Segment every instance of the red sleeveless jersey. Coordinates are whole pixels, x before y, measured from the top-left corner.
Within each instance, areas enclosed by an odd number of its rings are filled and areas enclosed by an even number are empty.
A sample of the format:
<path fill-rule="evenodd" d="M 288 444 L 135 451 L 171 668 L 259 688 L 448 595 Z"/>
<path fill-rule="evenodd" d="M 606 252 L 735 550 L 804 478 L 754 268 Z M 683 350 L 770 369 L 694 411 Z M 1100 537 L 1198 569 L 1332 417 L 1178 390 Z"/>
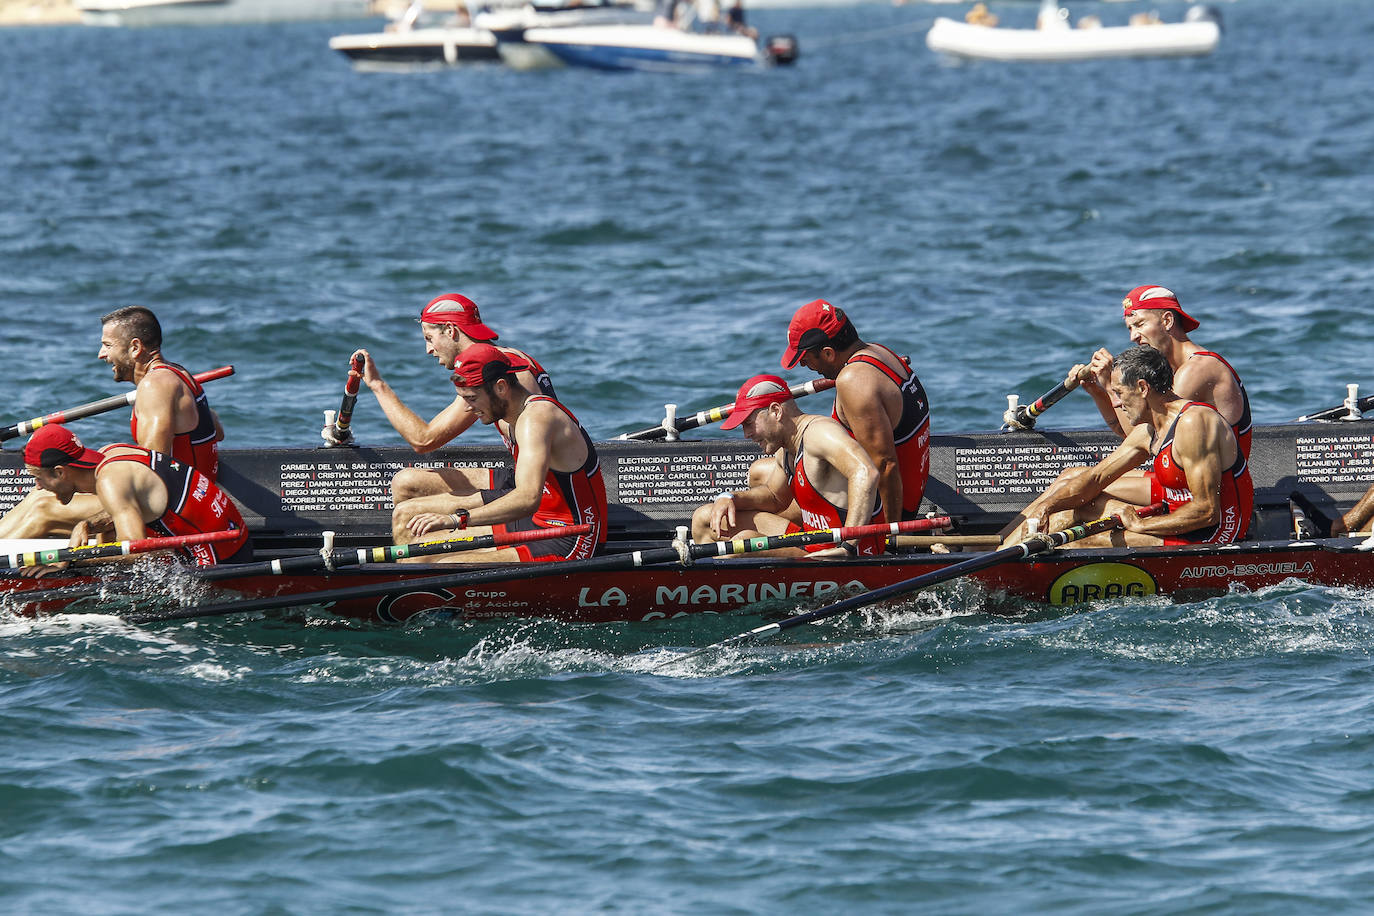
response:
<path fill-rule="evenodd" d="M 903 520 L 919 517 L 919 509 L 929 476 L 930 458 L 929 402 L 921 383 L 911 368 L 909 361 L 880 344 L 869 344 L 886 351 L 901 363 L 907 374 L 901 376 L 881 360 L 868 354 L 858 353 L 847 360 L 845 366 L 858 361 L 872 366 L 887 376 L 900 391 L 903 405 L 901 416 L 892 430 L 903 491 L 901 513 Z M 832 418 L 840 420 L 837 408 L 832 411 Z"/>
<path fill-rule="evenodd" d="M 846 513 L 827 499 L 810 481 L 805 472 L 803 443 L 799 448 L 794 464 L 788 463 L 788 480 L 794 498 L 802 514 L 803 524 L 799 527 L 789 522 L 788 531 L 812 531 L 843 527 Z M 855 542 L 858 556 L 879 556 L 886 550 L 886 537 L 882 535 L 862 537 Z M 883 524 L 886 519 L 879 499 L 870 520 L 869 524 Z M 823 543 L 803 547 L 808 552 L 815 552 L 832 548 L 836 545 Z"/>
<path fill-rule="evenodd" d="M 184 464 L 188 464 L 207 476 L 213 482 L 217 480 L 218 470 L 218 443 L 214 417 L 208 405 L 208 399 L 202 386 L 184 370 L 171 364 L 161 363 L 150 367 L 149 372 L 162 369 L 172 372 L 189 388 L 193 395 L 197 414 L 197 422 L 193 430 L 175 433 L 171 457 Z M 131 416 L 130 429 L 134 441 L 138 443 L 137 422 L 137 410 Z"/>
<path fill-rule="evenodd" d="M 125 454 L 106 457 L 96 468 L 97 474 L 108 465 L 117 462 L 133 462 L 149 468 L 160 478 L 167 490 L 167 506 L 162 516 L 146 525 L 149 536 L 172 536 L 228 530 L 240 531 L 240 536 L 225 541 L 189 546 L 178 551 L 199 566 L 211 565 L 231 558 L 247 544 L 248 533 L 240 514 L 229 496 L 200 471 L 167 455 L 132 445 L 122 445 L 117 447 L 137 450 L 137 454 Z"/>
<path fill-rule="evenodd" d="M 1238 446 L 1236 461 L 1223 472 L 1220 485 L 1221 518 L 1217 525 L 1187 533 L 1165 536 L 1164 543 L 1170 545 L 1206 543 L 1229 543 L 1242 539 L 1248 530 L 1253 510 L 1253 488 L 1246 457 Z M 1172 511 L 1194 499 L 1185 474 L 1174 459 L 1172 449 L 1177 421 L 1186 410 L 1197 407 L 1215 411 L 1213 407 L 1203 402 L 1191 401 L 1185 404 L 1168 428 L 1154 460 L 1151 475 L 1151 502 L 1164 501 Z"/>
<path fill-rule="evenodd" d="M 527 399 L 526 404 L 538 401 L 549 401 L 566 414 L 578 428 L 586 447 L 587 457 L 582 466 L 570 472 L 558 471 L 550 468 L 546 474 L 541 501 L 531 519 L 538 527 L 559 527 L 584 523 L 593 526 L 590 534 L 580 536 L 573 554 L 567 557 L 554 555 L 533 558 L 553 560 L 591 557 L 606 540 L 608 507 L 604 480 L 596 451 L 591 439 L 573 414 L 553 397 L 538 395 Z M 497 427 L 518 467 L 519 446 L 505 430 Z"/>
<path fill-rule="evenodd" d="M 1236 423 L 1231 426 L 1243 453 L 1247 461 L 1250 455 L 1252 432 L 1252 421 L 1251 410 L 1247 392 L 1243 383 L 1233 367 L 1220 355 L 1211 351 L 1202 350 L 1194 352 L 1191 356 L 1202 356 L 1214 358 L 1222 363 L 1230 373 L 1238 386 L 1242 399 L 1242 412 Z"/>

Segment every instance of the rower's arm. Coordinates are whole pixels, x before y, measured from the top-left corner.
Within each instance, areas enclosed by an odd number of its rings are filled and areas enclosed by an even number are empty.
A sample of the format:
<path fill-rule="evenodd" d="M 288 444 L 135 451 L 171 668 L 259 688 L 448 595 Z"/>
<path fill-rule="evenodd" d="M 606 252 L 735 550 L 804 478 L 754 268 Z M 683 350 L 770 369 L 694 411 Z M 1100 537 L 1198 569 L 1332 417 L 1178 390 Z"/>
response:
<path fill-rule="evenodd" d="M 1133 520 L 1126 525 L 1127 530 L 1159 536 L 1182 534 L 1219 524 L 1221 520 L 1221 480 L 1224 467 L 1229 464 L 1226 454 L 1228 441 L 1234 442 L 1234 437 L 1220 414 L 1211 410 L 1188 410 L 1178 419 L 1172 449 L 1175 462 L 1184 471 L 1192 498 L 1166 515 Z M 1231 450 L 1230 458 L 1233 462 L 1236 454 Z"/>
<path fill-rule="evenodd" d="M 1363 531 L 1374 514 L 1374 486 L 1371 486 L 1351 510 L 1347 512 L 1340 518 L 1333 521 L 1332 536 L 1343 536 L 1351 532 Z"/>
<path fill-rule="evenodd" d="M 520 445 L 514 473 L 514 488 L 491 502 L 470 510 L 467 524 L 489 526 L 532 517 L 542 501 L 543 488 L 553 460 L 553 439 L 557 433 L 555 426 L 557 408 L 546 402 L 529 406 L 521 413 L 511 434 Z"/>
<path fill-rule="evenodd" d="M 1087 370 L 1077 377 L 1083 388 L 1092 398 L 1107 427 L 1119 437 L 1126 438 L 1129 426 L 1122 412 L 1118 411 L 1114 405 L 1109 391 L 1110 379 L 1114 363 L 1112 354 L 1104 348 L 1099 348 L 1085 367 L 1075 366 L 1070 375 L 1076 374 L 1081 367 Z"/>
<path fill-rule="evenodd" d="M 167 454 L 172 454 L 176 430 L 175 413 L 177 397 L 184 385 L 176 374 L 170 371 L 153 371 L 146 374 L 138 386 L 134 409 L 137 421 L 138 446 Z"/>
<path fill-rule="evenodd" d="M 871 520 L 878 496 L 878 472 L 862 447 L 837 423 L 814 421 L 805 434 L 806 453 L 831 465 L 847 482 L 847 497 L 845 526 L 867 525 Z M 895 516 L 900 517 L 900 505 Z"/>
<path fill-rule="evenodd" d="M 879 389 L 873 382 L 880 378 L 885 382 L 887 378 L 872 367 L 857 364 L 846 369 L 837 381 L 836 394 L 839 410 L 855 440 L 860 445 L 876 475 L 877 489 L 889 518 L 901 519 L 904 498 L 901 473 L 893 433 L 893 424 L 881 400 Z M 851 492 L 850 507 L 852 512 L 856 505 Z M 854 370 L 868 370 L 861 376 Z M 851 491 L 855 479 L 846 475 L 851 483 Z"/>
<path fill-rule="evenodd" d="M 787 475 L 782 463 L 780 451 L 760 467 L 761 479 L 747 489 L 733 492 L 733 509 L 759 511 L 779 514 L 787 509 L 793 499 L 791 489 L 787 482 Z"/>
<path fill-rule="evenodd" d="M 1025 512 L 1026 517 L 1037 517 L 1043 520 L 1051 513 L 1064 509 L 1075 509 L 1095 499 L 1107 486 L 1130 470 L 1141 465 L 1148 458 L 1151 430 L 1147 423 L 1133 428 L 1122 443 L 1096 465 L 1073 477 L 1062 477 L 1049 487 Z"/>
<path fill-rule="evenodd" d="M 422 455 L 446 444 L 474 423 L 476 416 L 468 405 L 458 397 L 431 420 L 427 422 L 401 401 L 399 397 L 380 374 L 374 361 L 365 349 L 354 354 L 364 357 L 363 381 L 373 393 L 386 418 L 407 443 Z"/>
<path fill-rule="evenodd" d="M 96 493 L 104 510 L 112 518 L 116 540 L 128 540 L 146 537 L 147 532 L 143 506 L 134 472 L 137 466 L 131 464 L 117 463 L 106 466 L 96 477 Z"/>

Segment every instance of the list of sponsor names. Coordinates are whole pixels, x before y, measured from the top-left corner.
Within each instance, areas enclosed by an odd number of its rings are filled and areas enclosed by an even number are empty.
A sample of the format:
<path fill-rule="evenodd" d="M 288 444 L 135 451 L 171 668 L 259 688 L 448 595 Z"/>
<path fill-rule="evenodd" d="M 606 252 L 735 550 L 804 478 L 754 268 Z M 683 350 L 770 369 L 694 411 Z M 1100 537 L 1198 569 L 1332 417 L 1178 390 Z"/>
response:
<path fill-rule="evenodd" d="M 23 467 L 9 469 L 0 469 L 0 511 L 7 511 L 19 502 L 32 488 L 33 482 Z"/>
<path fill-rule="evenodd" d="M 390 483 L 395 473 L 404 468 L 483 468 L 491 466 L 486 463 L 459 461 L 371 462 L 325 462 L 282 463 L 279 478 L 282 510 L 294 512 L 326 511 L 331 512 L 366 510 L 392 510 Z"/>
<path fill-rule="evenodd" d="M 1313 437 L 1297 437 L 1296 442 L 1296 476 L 1299 481 L 1320 484 L 1347 483 L 1366 483 L 1374 481 L 1374 436 L 1366 434 Z"/>
<path fill-rule="evenodd" d="M 955 449 L 955 488 L 958 493 L 973 496 L 1006 495 L 1010 494 L 1029 495 L 1037 494 L 1052 482 L 1065 467 L 1094 465 L 1112 450 L 1104 446 L 1031 445 L 998 445 Z"/>
<path fill-rule="evenodd" d="M 703 503 L 720 492 L 746 489 L 748 470 L 754 459 L 746 455 L 708 455 L 702 456 L 621 456 L 617 459 L 617 502 L 628 505 Z"/>

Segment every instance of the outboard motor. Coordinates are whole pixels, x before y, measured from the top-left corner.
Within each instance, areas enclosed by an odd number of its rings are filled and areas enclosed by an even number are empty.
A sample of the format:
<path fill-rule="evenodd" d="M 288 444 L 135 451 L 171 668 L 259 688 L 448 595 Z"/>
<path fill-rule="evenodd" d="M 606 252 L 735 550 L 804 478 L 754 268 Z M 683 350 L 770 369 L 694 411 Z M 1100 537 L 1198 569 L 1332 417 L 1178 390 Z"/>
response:
<path fill-rule="evenodd" d="M 1220 10 L 1213 6 L 1207 5 L 1195 5 L 1189 7 L 1184 16 L 1184 22 L 1203 22 L 1208 21 L 1215 22 L 1219 31 L 1223 30 L 1222 16 Z"/>
<path fill-rule="evenodd" d="M 765 57 L 771 65 L 792 65 L 796 60 L 800 51 L 797 40 L 793 35 L 774 35 L 768 37 L 763 44 Z"/>

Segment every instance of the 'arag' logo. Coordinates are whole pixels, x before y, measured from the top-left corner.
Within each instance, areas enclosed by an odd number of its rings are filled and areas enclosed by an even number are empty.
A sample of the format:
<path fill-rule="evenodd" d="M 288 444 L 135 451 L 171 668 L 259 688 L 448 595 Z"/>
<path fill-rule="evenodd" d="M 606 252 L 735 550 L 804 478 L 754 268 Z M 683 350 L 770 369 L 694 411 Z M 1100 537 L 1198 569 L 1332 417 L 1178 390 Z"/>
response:
<path fill-rule="evenodd" d="M 1049 588 L 1048 602 L 1053 605 L 1065 605 L 1097 600 L 1147 596 L 1157 593 L 1157 586 L 1152 577 L 1141 568 L 1126 563 L 1112 562 L 1097 562 L 1074 568 L 1060 575 Z"/>

